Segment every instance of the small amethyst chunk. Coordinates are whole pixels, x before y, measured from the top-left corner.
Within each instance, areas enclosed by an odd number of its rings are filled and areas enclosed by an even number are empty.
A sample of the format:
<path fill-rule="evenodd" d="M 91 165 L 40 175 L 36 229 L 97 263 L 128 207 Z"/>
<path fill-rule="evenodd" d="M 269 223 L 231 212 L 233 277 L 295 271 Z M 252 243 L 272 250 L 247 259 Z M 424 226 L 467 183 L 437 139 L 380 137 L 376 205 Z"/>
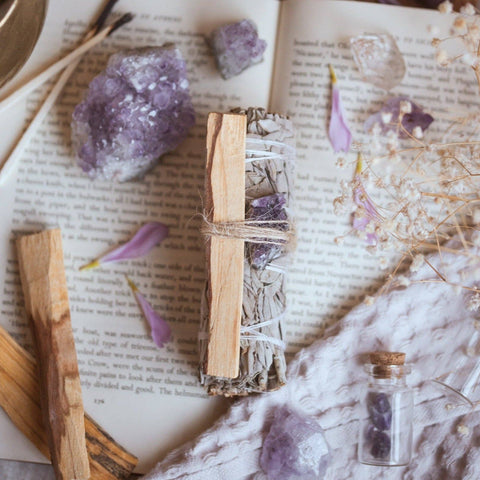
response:
<path fill-rule="evenodd" d="M 160 156 L 176 148 L 181 141 L 185 139 L 190 128 L 194 125 L 195 115 L 188 88 L 185 63 L 179 50 L 169 44 L 162 47 L 152 47 L 123 51 L 111 56 L 105 71 L 93 79 L 84 99 L 74 110 L 72 125 L 72 139 L 79 166 L 93 179 L 125 181 L 142 176 L 158 162 Z"/>
<path fill-rule="evenodd" d="M 379 459 L 384 459 L 389 455 L 391 447 L 391 442 L 390 438 L 387 434 L 383 432 L 377 431 L 373 435 L 371 451 L 370 452 L 373 457 Z"/>
<path fill-rule="evenodd" d="M 434 119 L 430 114 L 425 113 L 423 109 L 407 97 L 402 96 L 392 97 L 386 101 L 380 110 L 366 119 L 364 126 L 364 130 L 369 133 L 377 123 L 384 135 L 390 131 L 398 132 L 399 138 L 406 138 L 410 135 L 415 135 L 415 129 L 419 129 L 422 132 L 429 128 Z M 400 118 L 403 129 L 399 129 L 399 122 Z"/>
<path fill-rule="evenodd" d="M 209 42 L 215 57 L 217 66 L 223 78 L 228 79 L 239 74 L 244 70 L 252 65 L 260 62 L 263 58 L 263 54 L 267 45 L 265 40 L 259 39 L 256 27 L 252 21 L 245 19 L 240 22 L 224 25 L 213 31 L 210 37 Z"/>
<path fill-rule="evenodd" d="M 284 193 L 276 193 L 271 195 L 260 197 L 251 201 L 249 209 L 246 216 L 248 220 L 263 221 L 285 221 L 288 219 L 286 209 L 286 197 Z M 249 261 L 253 267 L 259 269 L 264 269 L 267 264 L 281 253 L 282 247 L 281 245 L 261 243 L 247 243 Z M 260 227 L 274 228 L 281 230 L 287 230 L 288 226 L 285 222 L 280 224 L 259 224 Z"/>
<path fill-rule="evenodd" d="M 316 421 L 300 414 L 285 406 L 281 406 L 275 413 L 274 420 L 269 432 L 264 441 L 260 459 L 260 465 L 270 480 L 291 480 L 295 479 L 310 480 L 319 480 L 323 479 L 330 461 L 330 451 L 322 430 Z"/>
<path fill-rule="evenodd" d="M 391 426 L 392 414 L 390 403 L 388 397 L 385 393 L 380 393 L 370 392 L 367 398 L 367 406 L 372 424 L 379 430 L 389 430 Z"/>

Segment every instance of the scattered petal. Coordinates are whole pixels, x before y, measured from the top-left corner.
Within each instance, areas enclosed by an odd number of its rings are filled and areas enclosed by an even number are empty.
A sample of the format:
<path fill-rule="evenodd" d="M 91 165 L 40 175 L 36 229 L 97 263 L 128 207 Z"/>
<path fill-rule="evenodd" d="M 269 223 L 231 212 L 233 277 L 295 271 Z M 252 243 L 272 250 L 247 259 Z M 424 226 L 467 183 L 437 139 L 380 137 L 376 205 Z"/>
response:
<path fill-rule="evenodd" d="M 132 280 L 128 277 L 126 277 L 128 283 L 144 316 L 150 326 L 152 338 L 159 348 L 163 348 L 171 339 L 171 329 L 169 325 L 153 308 L 150 304 L 140 292 Z"/>
<path fill-rule="evenodd" d="M 357 208 L 353 214 L 352 219 L 352 227 L 358 232 L 363 232 L 365 235 L 365 240 L 368 245 L 376 246 L 378 239 L 376 228 L 383 219 L 368 195 L 362 183 L 360 174 L 362 169 L 362 163 L 361 154 L 359 153 L 358 155 L 356 171 L 354 178 L 353 201 Z"/>
<path fill-rule="evenodd" d="M 340 151 L 349 152 L 352 141 L 352 136 L 345 119 L 345 115 L 339 89 L 338 89 L 336 76 L 332 66 L 329 65 L 332 85 L 332 105 L 329 129 L 329 134 L 330 140 L 335 152 L 338 153 Z"/>
<path fill-rule="evenodd" d="M 150 222 L 143 225 L 128 242 L 118 247 L 106 254 L 81 267 L 79 271 L 95 268 L 102 264 L 106 263 L 132 259 L 144 256 L 150 252 L 152 248 L 165 239 L 168 235 L 168 227 L 160 222 Z"/>
<path fill-rule="evenodd" d="M 373 114 L 364 122 L 364 129 L 367 133 L 372 131 L 377 124 L 380 125 L 382 135 L 385 135 L 389 132 L 396 132 L 398 129 L 398 136 L 401 138 L 407 138 L 407 134 L 414 135 L 413 131 L 417 127 L 421 128 L 422 134 L 430 126 L 434 119 L 430 114 L 424 112 L 422 108 L 416 104 L 407 97 L 402 96 L 392 97 L 385 102 L 379 112 Z M 399 128 L 399 121 L 405 130 Z M 388 123 L 383 121 L 390 118 Z"/>

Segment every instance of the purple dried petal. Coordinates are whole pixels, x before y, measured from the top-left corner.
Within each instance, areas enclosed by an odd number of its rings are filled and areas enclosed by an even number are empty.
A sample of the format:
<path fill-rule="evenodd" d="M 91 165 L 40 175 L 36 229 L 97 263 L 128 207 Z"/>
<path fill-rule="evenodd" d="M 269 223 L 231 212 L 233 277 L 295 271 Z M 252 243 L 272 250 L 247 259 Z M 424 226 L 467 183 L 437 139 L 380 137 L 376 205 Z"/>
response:
<path fill-rule="evenodd" d="M 414 128 L 418 126 L 425 131 L 435 119 L 429 114 L 424 112 L 422 108 L 416 104 L 406 96 L 399 96 L 397 97 L 392 97 L 385 102 L 380 111 L 373 114 L 365 121 L 364 126 L 365 132 L 370 132 L 376 123 L 380 126 L 382 134 L 384 135 L 390 131 L 398 131 L 399 138 L 407 138 L 408 136 L 403 130 L 398 127 L 398 123 L 400 114 L 401 102 L 409 102 L 411 105 L 411 113 L 405 113 L 402 118 L 402 127 L 412 136 Z M 384 123 L 384 116 L 391 116 L 391 121 Z"/>
<path fill-rule="evenodd" d="M 194 125 L 195 116 L 188 88 L 186 65 L 179 50 L 170 45 L 131 50 L 117 53 L 111 56 L 105 71 L 93 79 L 83 100 L 74 110 L 72 122 L 72 138 L 79 166 L 92 178 L 123 181 L 142 176 L 157 163 L 161 155 L 174 149 L 187 136 L 189 129 Z"/>
<path fill-rule="evenodd" d="M 256 27 L 252 21 L 246 19 L 239 22 L 221 26 L 212 32 L 209 42 L 213 51 L 216 61 L 217 66 L 223 78 L 228 79 L 237 75 L 250 66 L 259 62 L 263 59 L 263 54 L 267 45 L 265 40 L 259 39 Z"/>
<path fill-rule="evenodd" d="M 127 277 L 126 277 L 130 287 L 145 318 L 150 325 L 152 338 L 159 348 L 163 348 L 165 344 L 169 342 L 171 338 L 171 329 L 169 325 L 153 308 L 150 304 L 140 292 L 134 283 Z"/>
<path fill-rule="evenodd" d="M 365 231 L 368 225 L 373 224 L 374 227 L 383 220 L 372 201 L 368 195 L 362 183 L 360 174 L 362 167 L 361 155 L 359 153 L 357 163 L 354 179 L 353 200 L 358 209 L 352 214 L 352 227 L 358 231 Z M 378 235 L 374 232 L 367 232 L 366 235 L 365 240 L 368 245 L 376 245 L 378 241 Z"/>
<path fill-rule="evenodd" d="M 158 222 L 149 222 L 142 226 L 129 241 L 86 265 L 80 268 L 80 270 L 92 269 L 104 263 L 133 259 L 147 255 L 151 250 L 154 247 L 162 241 L 168 236 L 168 227 L 162 223 Z"/>
<path fill-rule="evenodd" d="M 332 82 L 332 104 L 329 128 L 329 138 L 336 154 L 340 151 L 349 152 L 352 141 L 352 136 L 345 119 L 345 114 L 339 90 L 336 84 L 337 82 L 336 76 L 331 65 L 330 70 Z"/>

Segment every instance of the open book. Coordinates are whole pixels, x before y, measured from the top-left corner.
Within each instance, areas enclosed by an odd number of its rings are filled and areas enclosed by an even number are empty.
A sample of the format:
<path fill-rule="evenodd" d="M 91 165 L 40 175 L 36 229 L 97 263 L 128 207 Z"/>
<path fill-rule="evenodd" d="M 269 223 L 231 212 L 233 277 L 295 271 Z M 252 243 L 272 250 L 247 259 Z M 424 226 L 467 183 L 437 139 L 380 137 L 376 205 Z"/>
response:
<path fill-rule="evenodd" d="M 349 230 L 349 219 L 334 216 L 332 205 L 341 178 L 351 178 L 352 171 L 337 170 L 333 151 L 326 136 L 330 93 L 329 62 L 335 67 L 353 135 L 361 135 L 363 120 L 387 98 L 387 93 L 361 82 L 349 51 L 348 37 L 366 32 L 390 32 L 395 36 L 407 62 L 407 76 L 395 92 L 406 94 L 425 106 L 441 109 L 445 105 L 464 105 L 472 88 L 465 87 L 466 67 L 459 67 L 435 79 L 436 67 L 426 25 L 448 21 L 435 12 L 355 2 L 308 0 L 231 0 L 219 3 L 208 0 L 177 0 L 173 2 L 131 1 L 119 1 L 117 11 L 133 11 L 137 18 L 86 56 L 66 87 L 64 95 L 31 142 L 6 185 L 0 191 L 2 222 L 0 232 L 0 322 L 23 345 L 31 349 L 30 331 L 25 319 L 13 239 L 16 234 L 58 225 L 62 230 L 71 308 L 86 411 L 121 444 L 139 457 L 139 472 L 146 471 L 167 452 L 207 428 L 228 406 L 229 400 L 207 397 L 197 380 L 198 357 L 197 344 L 201 293 L 205 276 L 203 244 L 198 231 L 204 176 L 205 124 L 208 111 L 226 111 L 233 107 L 261 106 L 290 115 L 297 127 L 297 177 L 296 190 L 298 249 L 289 277 L 289 311 L 284 323 L 288 357 L 320 337 L 326 326 L 335 322 L 383 281 L 378 259 L 367 254 L 361 242 L 350 239 L 338 247 L 333 239 Z M 174 41 L 186 58 L 197 121 L 187 140 L 141 181 L 121 184 L 90 181 L 77 166 L 70 145 L 70 117 L 91 79 L 103 69 L 109 54 L 120 49 Z M 50 0 L 45 27 L 31 59 L 17 77 L 0 92 L 0 98 L 59 55 L 59 49 L 70 49 L 81 37 L 99 5 L 99 0 Z M 220 77 L 203 39 L 217 26 L 245 18 L 252 19 L 268 45 L 263 62 L 227 81 Z M 155 219 L 169 225 L 171 236 L 145 259 L 79 273 L 78 267 L 126 239 L 144 222 Z M 123 276 L 128 274 L 159 312 L 171 323 L 174 339 L 165 349 L 156 349 Z M 4 158 L 25 121 L 45 92 L 43 88 L 0 118 L 0 158 Z M 0 458 L 46 462 L 0 411 Z"/>

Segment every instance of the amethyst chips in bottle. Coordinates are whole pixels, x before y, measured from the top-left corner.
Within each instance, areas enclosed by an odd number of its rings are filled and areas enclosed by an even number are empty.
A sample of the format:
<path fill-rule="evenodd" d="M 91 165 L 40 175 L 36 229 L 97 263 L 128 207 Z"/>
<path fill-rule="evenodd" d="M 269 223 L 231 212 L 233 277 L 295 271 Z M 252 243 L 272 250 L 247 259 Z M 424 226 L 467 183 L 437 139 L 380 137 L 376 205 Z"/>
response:
<path fill-rule="evenodd" d="M 365 419 L 360 430 L 359 449 L 358 454 L 360 462 L 371 465 L 392 466 L 399 466 L 406 465 L 410 462 L 412 443 L 413 391 L 406 386 L 406 376 L 410 371 L 410 367 L 404 364 L 405 354 L 398 352 L 372 352 L 370 356 L 370 363 L 365 365 L 365 369 L 369 375 L 368 390 L 365 400 Z"/>

